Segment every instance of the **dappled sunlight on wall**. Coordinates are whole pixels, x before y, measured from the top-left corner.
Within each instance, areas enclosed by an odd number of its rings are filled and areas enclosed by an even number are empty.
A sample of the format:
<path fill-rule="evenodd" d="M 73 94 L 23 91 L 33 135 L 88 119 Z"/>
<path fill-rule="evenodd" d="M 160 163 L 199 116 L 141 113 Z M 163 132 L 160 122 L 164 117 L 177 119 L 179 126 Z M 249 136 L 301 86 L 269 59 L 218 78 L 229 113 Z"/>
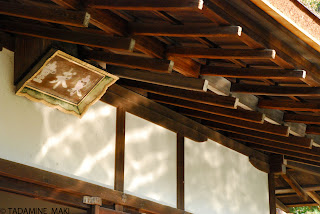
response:
<path fill-rule="evenodd" d="M 89 109 L 82 119 L 64 113 L 39 103 L 32 102 L 23 97 L 16 96 L 14 93 L 13 80 L 13 54 L 5 49 L 0 54 L 0 101 L 0 145 L 2 149 L 0 151 L 0 158 L 2 158 L 32 166 L 101 185 L 113 188 L 114 182 L 115 137 L 116 109 L 99 101 Z"/>
<path fill-rule="evenodd" d="M 230 214 L 269 214 L 268 199 L 268 191 L 267 174 L 259 171 L 250 164 L 247 157 L 240 154 L 210 140 L 200 144 L 186 138 L 185 147 L 185 196 L 186 210 L 190 211 L 197 214 L 219 214 L 223 213 Z"/>
<path fill-rule="evenodd" d="M 137 117 L 126 112 L 126 132 L 125 179 L 124 183 L 125 191 L 134 195 L 145 198 L 165 204 L 176 207 L 176 134 L 159 126 Z"/>

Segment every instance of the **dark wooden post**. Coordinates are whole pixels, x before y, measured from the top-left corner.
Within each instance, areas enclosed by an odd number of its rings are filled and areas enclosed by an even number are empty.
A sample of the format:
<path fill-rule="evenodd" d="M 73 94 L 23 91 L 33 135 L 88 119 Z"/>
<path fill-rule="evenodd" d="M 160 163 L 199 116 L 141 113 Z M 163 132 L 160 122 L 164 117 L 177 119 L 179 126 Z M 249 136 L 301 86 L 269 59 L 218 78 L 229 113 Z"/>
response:
<path fill-rule="evenodd" d="M 269 195 L 269 200 L 270 214 L 276 214 L 276 204 L 275 187 L 274 175 L 273 173 L 269 173 L 268 176 Z"/>
<path fill-rule="evenodd" d="M 184 136 L 178 133 L 177 136 L 177 208 L 183 210 L 185 209 L 184 198 Z"/>
<path fill-rule="evenodd" d="M 124 166 L 125 146 L 125 111 L 122 107 L 118 107 L 117 109 L 116 118 L 116 137 L 115 158 L 115 172 L 114 189 L 123 192 L 124 190 Z M 119 211 L 123 211 L 123 206 L 117 205 L 115 205 L 115 210 Z"/>

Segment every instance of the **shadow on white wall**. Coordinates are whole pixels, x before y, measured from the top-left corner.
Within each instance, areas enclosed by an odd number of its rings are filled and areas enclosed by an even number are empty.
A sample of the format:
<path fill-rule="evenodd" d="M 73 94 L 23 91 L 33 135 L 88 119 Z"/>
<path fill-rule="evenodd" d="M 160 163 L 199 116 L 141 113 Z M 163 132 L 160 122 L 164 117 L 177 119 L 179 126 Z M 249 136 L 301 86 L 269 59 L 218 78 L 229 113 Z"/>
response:
<path fill-rule="evenodd" d="M 186 209 L 194 213 L 209 214 L 219 214 L 223 213 L 230 214 L 265 214 L 269 213 L 268 200 L 268 191 L 267 174 L 257 170 L 248 162 L 248 158 L 225 147 L 210 140 L 200 144 L 186 138 L 185 147 L 185 181 Z"/>
<path fill-rule="evenodd" d="M 46 106 L 40 103 L 36 103 L 15 95 L 15 89 L 13 85 L 13 54 L 5 49 L 0 54 L 0 103 L 0 145 L 2 149 L 0 151 L 0 157 L 6 159 L 33 166 L 68 176 L 73 177 L 109 187 L 113 187 L 114 183 L 115 120 L 116 110 L 114 107 L 98 102 L 89 109 L 86 115 L 81 119 L 71 115 L 65 114 L 55 109 Z"/>

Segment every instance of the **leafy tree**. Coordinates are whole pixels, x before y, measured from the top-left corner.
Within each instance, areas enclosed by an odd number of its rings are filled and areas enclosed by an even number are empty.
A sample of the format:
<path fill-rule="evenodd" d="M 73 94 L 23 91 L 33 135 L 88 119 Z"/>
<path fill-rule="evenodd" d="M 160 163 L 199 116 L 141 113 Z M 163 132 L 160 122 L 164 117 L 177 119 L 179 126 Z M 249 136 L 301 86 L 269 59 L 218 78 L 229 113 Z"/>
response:
<path fill-rule="evenodd" d="M 296 207 L 290 208 L 290 212 L 292 212 L 294 214 L 320 214 L 320 209 L 319 209 L 320 207 L 318 206 L 313 206 L 311 207 Z"/>

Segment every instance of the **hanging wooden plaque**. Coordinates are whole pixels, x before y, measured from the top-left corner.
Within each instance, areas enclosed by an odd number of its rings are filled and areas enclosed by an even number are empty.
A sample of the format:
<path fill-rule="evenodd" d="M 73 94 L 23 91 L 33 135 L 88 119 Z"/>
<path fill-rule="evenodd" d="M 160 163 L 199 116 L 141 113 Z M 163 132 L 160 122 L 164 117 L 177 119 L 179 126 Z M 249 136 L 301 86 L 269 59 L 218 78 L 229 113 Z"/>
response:
<path fill-rule="evenodd" d="M 77 116 L 81 118 L 90 106 L 92 105 L 102 97 L 106 91 L 108 87 L 117 81 L 118 77 L 108 73 L 105 71 L 65 53 L 59 50 L 52 49 L 36 64 L 26 76 L 17 86 L 17 95 L 26 97 L 33 101 L 41 102 L 47 105 L 58 109 L 66 113 L 69 113 Z"/>

